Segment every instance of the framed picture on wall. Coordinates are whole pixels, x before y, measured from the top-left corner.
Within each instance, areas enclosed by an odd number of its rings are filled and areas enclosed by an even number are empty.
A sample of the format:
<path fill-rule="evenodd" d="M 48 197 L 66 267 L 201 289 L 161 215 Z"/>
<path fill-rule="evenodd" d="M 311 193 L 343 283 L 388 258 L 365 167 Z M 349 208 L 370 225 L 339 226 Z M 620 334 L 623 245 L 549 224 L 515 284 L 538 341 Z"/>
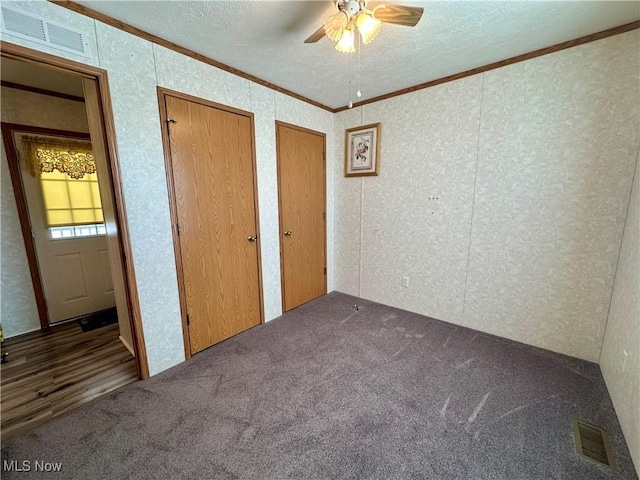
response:
<path fill-rule="evenodd" d="M 345 131 L 345 177 L 360 176 L 377 176 L 379 173 L 381 124 L 378 123 L 349 129 Z"/>

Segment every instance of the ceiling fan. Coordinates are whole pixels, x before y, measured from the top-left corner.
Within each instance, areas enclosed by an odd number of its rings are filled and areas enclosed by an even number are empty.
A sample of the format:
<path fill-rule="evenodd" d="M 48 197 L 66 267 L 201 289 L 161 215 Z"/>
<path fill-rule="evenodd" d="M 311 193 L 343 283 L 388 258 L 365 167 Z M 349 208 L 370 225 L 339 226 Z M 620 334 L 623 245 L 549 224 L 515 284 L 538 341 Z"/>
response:
<path fill-rule="evenodd" d="M 361 36 L 363 43 L 368 44 L 376 37 L 381 27 L 381 23 L 386 23 L 414 27 L 422 17 L 423 8 L 394 5 L 379 5 L 371 10 L 367 9 L 368 0 L 336 0 L 336 7 L 338 12 L 328 17 L 323 25 L 304 41 L 304 43 L 315 43 L 326 35 L 333 41 L 337 43 L 335 49 L 345 53 L 355 52 L 354 35 L 356 27 Z"/>

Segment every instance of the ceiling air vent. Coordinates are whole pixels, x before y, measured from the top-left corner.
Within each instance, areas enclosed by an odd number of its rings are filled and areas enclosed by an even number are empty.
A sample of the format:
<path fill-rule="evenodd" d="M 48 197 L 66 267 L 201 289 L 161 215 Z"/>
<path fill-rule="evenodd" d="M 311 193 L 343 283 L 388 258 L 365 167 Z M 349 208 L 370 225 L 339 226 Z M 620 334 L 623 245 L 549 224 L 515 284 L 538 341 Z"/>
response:
<path fill-rule="evenodd" d="M 73 28 L 65 26 L 59 23 L 46 20 L 42 18 L 15 8 L 1 5 L 1 28 L 3 33 L 32 41 L 39 44 L 44 45 L 88 58 L 90 57 L 88 48 L 87 35 L 83 32 Z"/>
<path fill-rule="evenodd" d="M 574 419 L 573 423 L 576 446 L 578 453 L 592 460 L 611 468 L 615 468 L 615 464 L 607 432 L 599 427 L 580 421 Z"/>

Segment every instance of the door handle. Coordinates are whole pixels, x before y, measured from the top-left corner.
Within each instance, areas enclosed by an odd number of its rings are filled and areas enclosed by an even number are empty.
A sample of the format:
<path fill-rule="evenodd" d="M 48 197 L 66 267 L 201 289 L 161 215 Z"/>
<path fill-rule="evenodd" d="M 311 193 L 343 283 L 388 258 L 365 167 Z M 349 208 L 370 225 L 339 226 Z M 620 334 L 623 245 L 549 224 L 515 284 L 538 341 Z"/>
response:
<path fill-rule="evenodd" d="M 292 234 L 292 232 L 290 231 L 285 231 L 284 234 L 284 236 L 291 236 Z"/>
<path fill-rule="evenodd" d="M 248 237 L 247 235 L 247 240 L 250 242 L 256 242 L 258 237 L 255 235 L 249 235 Z"/>

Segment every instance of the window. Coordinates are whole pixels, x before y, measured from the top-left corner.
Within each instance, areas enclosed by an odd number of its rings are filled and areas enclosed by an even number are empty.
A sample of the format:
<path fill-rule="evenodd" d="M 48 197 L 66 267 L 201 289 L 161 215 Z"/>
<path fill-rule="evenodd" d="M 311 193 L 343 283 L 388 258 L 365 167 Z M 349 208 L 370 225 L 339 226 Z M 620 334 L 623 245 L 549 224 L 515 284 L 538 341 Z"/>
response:
<path fill-rule="evenodd" d="M 49 228 L 50 234 L 52 239 L 59 239 L 83 237 L 97 236 L 106 235 L 105 224 L 96 224 L 94 225 L 73 226 L 59 227 L 53 227 Z"/>
<path fill-rule="evenodd" d="M 86 174 L 81 179 L 72 179 L 66 174 L 55 170 L 41 173 L 40 179 L 47 223 L 48 227 L 60 227 L 69 226 L 92 225 L 103 223 L 104 221 L 96 173 Z"/>
<path fill-rule="evenodd" d="M 32 176 L 38 178 L 41 187 L 46 223 L 52 239 L 58 239 L 105 235 L 104 220 L 94 157 L 90 142 L 68 138 L 23 136 L 22 141 L 25 146 Z"/>

